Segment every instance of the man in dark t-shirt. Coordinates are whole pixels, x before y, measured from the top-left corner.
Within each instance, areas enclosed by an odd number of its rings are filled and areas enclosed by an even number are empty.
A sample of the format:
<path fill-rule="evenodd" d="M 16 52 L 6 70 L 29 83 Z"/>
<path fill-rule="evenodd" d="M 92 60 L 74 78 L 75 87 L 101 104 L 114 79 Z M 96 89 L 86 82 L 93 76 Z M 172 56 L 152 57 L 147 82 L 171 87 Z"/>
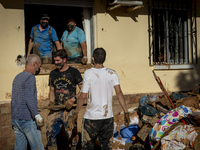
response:
<path fill-rule="evenodd" d="M 55 105 L 64 104 L 65 104 L 68 99 L 70 99 L 76 95 L 76 85 L 80 83 L 82 83 L 82 77 L 79 71 L 76 69 L 72 67 L 68 67 L 68 69 L 62 72 L 61 72 L 57 69 L 51 71 L 50 75 L 49 86 L 54 88 L 55 100 Z"/>
<path fill-rule="evenodd" d="M 77 143 L 78 143 L 77 139 L 79 138 L 75 137 L 72 137 L 74 130 L 68 130 L 68 118 L 74 114 L 74 109 L 71 108 L 73 104 L 77 99 L 79 97 L 80 93 L 76 94 L 76 86 L 78 85 L 81 90 L 82 84 L 82 77 L 79 71 L 76 69 L 67 65 L 66 63 L 67 61 L 67 54 L 65 50 L 61 49 L 62 50 L 57 50 L 53 55 L 57 69 L 51 71 L 49 78 L 50 94 L 50 107 L 57 105 L 63 104 L 66 105 L 66 109 L 52 110 L 50 114 L 48 115 L 47 124 L 47 133 L 48 145 L 48 149 L 57 149 L 56 139 L 56 135 L 59 134 L 62 125 L 64 126 L 68 139 L 72 139 L 72 141 L 68 141 L 72 144 L 72 148 L 76 149 Z"/>

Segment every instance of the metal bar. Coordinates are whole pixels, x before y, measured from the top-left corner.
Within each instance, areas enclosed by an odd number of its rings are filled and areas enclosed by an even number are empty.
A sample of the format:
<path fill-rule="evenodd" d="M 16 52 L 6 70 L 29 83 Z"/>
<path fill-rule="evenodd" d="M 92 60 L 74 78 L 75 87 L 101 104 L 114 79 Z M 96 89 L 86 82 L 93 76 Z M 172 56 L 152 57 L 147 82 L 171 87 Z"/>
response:
<path fill-rule="evenodd" d="M 180 21 L 182 20 L 178 20 L 178 31 L 177 29 L 178 35 L 178 41 L 177 39 L 178 42 L 177 47 L 178 45 L 177 54 L 177 60 L 178 58 L 177 63 L 180 64 L 180 54 L 181 50 L 180 47 L 181 49 L 180 45 L 181 39 L 180 30 L 181 22 Z M 178 11 L 179 7 L 179 0 L 177 2 L 177 15 L 178 13 L 177 19 L 179 19 L 179 12 L 178 14 L 179 10 Z M 181 16 L 180 17 L 181 19 Z"/>
<path fill-rule="evenodd" d="M 196 20 L 196 0 L 194 0 L 194 12 L 195 26 L 195 47 L 196 59 L 196 63 L 198 63 L 198 60 L 197 55 L 198 57 L 197 52 L 197 34 L 196 30 L 197 32 L 196 27 L 196 23 L 197 25 Z"/>
<path fill-rule="evenodd" d="M 166 54 L 167 56 L 166 55 L 167 59 L 167 63 L 169 64 L 170 63 L 170 59 L 169 48 L 169 14 L 168 16 L 169 10 L 169 1 L 167 1 L 167 12 L 165 13 L 166 15 L 166 27 L 167 33 L 166 37 L 167 35 L 166 48 Z"/>
<path fill-rule="evenodd" d="M 174 33 L 173 34 L 174 38 L 173 36 L 174 43 L 173 47 L 174 46 L 173 48 L 174 54 L 174 59 L 173 60 L 175 65 L 176 61 L 175 63 L 176 55 L 176 31 L 175 22 L 172 21 L 173 25 L 173 31 Z M 172 19 L 174 16 L 174 14 L 175 12 L 174 13 L 175 9 L 174 3 L 175 3 L 173 0 L 173 11 L 171 15 L 172 15 Z"/>
<path fill-rule="evenodd" d="M 184 63 L 185 57 L 185 49 L 184 45 L 185 41 L 184 43 L 185 36 L 185 32 L 184 28 L 185 24 L 184 25 L 185 22 L 183 18 L 182 25 L 182 59 L 183 59 L 182 63 Z M 184 11 L 183 6 L 184 3 L 182 1 L 182 13 Z"/>
<path fill-rule="evenodd" d="M 148 17 L 149 31 L 149 65 L 151 66 L 152 65 L 151 60 L 151 56 L 152 58 L 151 53 L 151 34 L 152 30 L 151 32 L 150 18 L 150 0 L 148 0 Z"/>
<path fill-rule="evenodd" d="M 164 64 L 165 63 L 166 65 L 166 59 L 167 61 L 166 56 L 166 45 L 165 40 L 166 42 L 165 36 L 166 38 L 166 31 L 165 33 L 166 29 L 166 23 L 165 25 L 166 18 L 165 14 L 166 14 L 164 11 L 163 16 L 164 18 L 165 16 L 164 23 L 164 32 L 163 30 L 164 35 L 163 48 Z M 165 6 L 164 8 L 165 4 L 165 1 L 163 0 L 163 5 L 162 3 L 163 7 L 163 10 L 165 10 Z"/>
<path fill-rule="evenodd" d="M 159 64 L 161 61 L 161 57 L 160 59 L 161 55 L 161 38 L 160 40 L 161 36 L 160 38 L 161 33 L 160 35 L 161 31 L 161 26 L 160 28 L 161 22 L 160 24 L 161 12 L 158 16 L 158 56 L 159 60 L 158 58 Z M 159 0 L 158 1 L 158 9 L 160 13 L 160 5 Z"/>
<path fill-rule="evenodd" d="M 191 38 L 191 51 L 192 57 L 191 55 L 192 59 L 192 63 L 194 63 L 194 62 L 193 58 L 194 60 L 193 55 L 194 55 L 193 52 L 193 26 L 192 13 L 192 3 L 190 3 L 190 27 L 191 25 L 190 29 L 191 31 L 190 32 L 191 36 L 190 34 Z"/>
<path fill-rule="evenodd" d="M 155 26 L 155 17 L 153 13 L 152 18 L 152 27 L 153 33 L 152 31 L 153 42 L 152 40 L 153 44 L 153 54 L 154 60 L 153 61 L 155 62 L 154 65 L 156 62 L 156 47 L 155 34 L 155 29 L 156 31 Z M 155 11 L 155 8 L 154 10 L 155 6 L 155 1 L 153 0 L 153 11 Z"/>
<path fill-rule="evenodd" d="M 187 13 L 189 13 L 187 5 L 188 7 L 189 5 L 187 0 L 186 3 L 186 8 L 187 18 L 186 16 L 187 21 L 186 25 L 187 29 L 186 28 L 187 34 L 185 35 L 187 35 L 186 39 L 187 37 L 187 46 L 186 53 L 187 51 L 186 56 L 186 60 L 188 64 L 189 62 L 189 35 L 188 37 L 189 33 L 188 26 L 188 22 L 189 14 Z"/>
<path fill-rule="evenodd" d="M 153 70 L 152 71 L 154 76 L 161 89 L 165 94 L 165 95 L 169 101 L 173 109 L 175 109 L 175 107 L 173 103 L 166 90 L 162 83 L 162 82 L 158 76 L 157 76 Z"/>

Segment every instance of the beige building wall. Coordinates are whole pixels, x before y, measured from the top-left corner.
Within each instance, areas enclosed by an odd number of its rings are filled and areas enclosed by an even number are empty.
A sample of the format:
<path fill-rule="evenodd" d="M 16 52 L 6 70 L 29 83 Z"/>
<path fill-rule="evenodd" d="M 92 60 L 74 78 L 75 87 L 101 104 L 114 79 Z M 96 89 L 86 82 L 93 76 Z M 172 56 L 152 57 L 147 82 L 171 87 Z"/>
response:
<path fill-rule="evenodd" d="M 94 23 L 95 47 L 103 47 L 107 52 L 107 58 L 104 66 L 114 69 L 118 73 L 122 89 L 124 94 L 147 93 L 154 93 L 161 91 L 153 76 L 152 71 L 155 68 L 149 66 L 149 52 L 148 17 L 148 10 L 147 1 L 144 0 L 144 8 L 139 9 L 129 13 L 126 13 L 125 7 L 119 8 L 110 12 L 106 12 L 106 0 L 98 1 L 100 0 L 95 0 L 94 5 Z M 12 82 L 15 76 L 24 69 L 24 67 L 18 68 L 15 61 L 18 54 L 25 55 L 24 12 L 24 4 L 23 0 L 0 0 L 0 54 L 1 58 L 0 60 L 1 64 L 0 71 L 0 81 L 1 85 L 0 90 L 0 101 L 10 101 L 11 99 Z M 200 82 L 200 66 L 198 63 L 194 69 L 176 70 L 159 70 L 155 72 L 161 79 L 167 90 L 170 91 L 190 90 L 197 86 Z M 41 75 L 36 77 L 38 92 L 38 99 L 47 99 L 49 90 L 48 85 L 48 75 Z M 198 33 L 196 37 L 200 37 L 200 28 L 198 25 L 200 22 L 199 15 L 200 17 L 200 11 L 197 9 L 197 29 Z M 199 8 L 200 6 L 200 2 L 197 0 L 197 8 Z M 200 47 L 198 43 L 198 55 L 200 55 Z"/>
<path fill-rule="evenodd" d="M 12 82 L 14 78 L 17 74 L 23 70 L 23 67 L 19 68 L 17 66 L 15 60 L 19 54 L 25 55 L 24 34 L 24 11 L 23 9 L 24 5 L 23 0 L 0 0 L 0 57 L 1 55 L 0 64 L 0 101 L 10 101 L 11 99 Z"/>
<path fill-rule="evenodd" d="M 155 68 L 149 66 L 149 46 L 148 23 L 148 9 L 147 0 L 143 0 L 144 8 L 139 9 L 129 13 L 126 13 L 125 7 L 118 8 L 109 12 L 106 12 L 106 0 L 101 1 L 95 0 L 95 35 L 96 47 L 103 47 L 107 52 L 107 59 L 104 66 L 112 68 L 118 73 L 120 80 L 123 92 L 126 94 L 141 93 L 152 93 L 161 91 L 158 85 L 153 76 L 152 71 Z M 200 82 L 200 76 L 199 63 L 194 69 L 174 70 L 161 70 L 155 71 L 162 81 L 168 91 L 190 90 L 197 86 Z M 198 38 L 200 33 L 200 29 L 198 25 L 200 22 L 199 16 L 200 14 L 199 9 L 197 9 L 197 24 Z M 197 0 L 197 8 L 200 8 L 200 2 Z M 198 43 L 198 53 L 199 55 L 200 47 Z"/>

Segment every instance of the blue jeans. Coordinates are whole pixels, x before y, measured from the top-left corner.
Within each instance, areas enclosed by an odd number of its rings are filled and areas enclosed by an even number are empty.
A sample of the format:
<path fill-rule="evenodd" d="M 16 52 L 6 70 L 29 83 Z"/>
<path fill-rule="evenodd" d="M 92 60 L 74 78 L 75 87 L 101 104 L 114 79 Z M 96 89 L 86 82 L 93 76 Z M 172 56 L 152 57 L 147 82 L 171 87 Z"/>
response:
<path fill-rule="evenodd" d="M 12 119 L 12 123 L 15 134 L 15 150 L 26 150 L 27 144 L 28 141 L 31 149 L 32 150 L 44 150 L 44 148 L 41 137 L 41 133 L 40 130 L 37 129 L 36 122 L 32 120 L 18 120 Z"/>

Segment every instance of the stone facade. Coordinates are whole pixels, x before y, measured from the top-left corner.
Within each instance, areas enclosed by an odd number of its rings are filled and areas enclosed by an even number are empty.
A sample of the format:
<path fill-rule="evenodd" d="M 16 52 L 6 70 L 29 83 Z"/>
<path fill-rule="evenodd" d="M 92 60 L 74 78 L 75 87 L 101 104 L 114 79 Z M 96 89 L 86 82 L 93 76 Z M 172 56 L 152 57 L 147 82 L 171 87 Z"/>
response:
<path fill-rule="evenodd" d="M 11 119 L 11 108 L 10 103 L 6 103 L 2 102 L 0 104 L 0 149 L 3 150 L 10 150 L 14 149 L 15 135 L 12 128 Z"/>

